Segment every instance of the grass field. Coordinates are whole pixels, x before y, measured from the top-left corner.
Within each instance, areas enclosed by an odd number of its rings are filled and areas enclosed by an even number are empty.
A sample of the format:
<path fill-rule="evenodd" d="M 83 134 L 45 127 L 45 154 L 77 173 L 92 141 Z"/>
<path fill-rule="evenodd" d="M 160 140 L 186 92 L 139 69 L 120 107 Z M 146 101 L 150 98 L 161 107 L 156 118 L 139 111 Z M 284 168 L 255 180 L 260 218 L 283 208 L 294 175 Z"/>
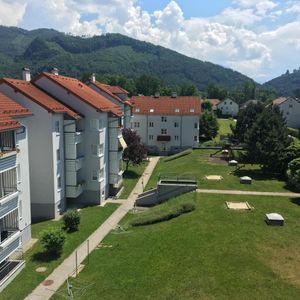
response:
<path fill-rule="evenodd" d="M 143 173 L 149 162 L 145 161 L 138 165 L 135 165 L 129 164 L 129 166 L 128 170 L 124 172 L 123 177 L 123 185 L 124 187 L 122 192 L 119 198 L 124 199 L 126 199 L 130 194 L 132 190 L 136 184 L 140 177 Z"/>
<path fill-rule="evenodd" d="M 194 150 L 193 153 L 175 160 L 167 162 L 162 158 L 157 165 L 146 187 L 147 190 L 156 186 L 159 174 L 171 173 L 180 175 L 186 173 L 193 174 L 197 179 L 199 188 L 216 189 L 247 190 L 275 192 L 288 192 L 284 180 L 272 175 L 263 174 L 258 165 L 247 165 L 234 175 L 228 175 L 229 172 L 233 171 L 236 167 L 230 167 L 225 163 L 221 164 L 219 160 L 211 160 L 209 156 L 212 153 L 216 152 L 216 150 Z M 244 185 L 239 183 L 239 178 L 246 175 L 252 177 L 253 181 L 252 185 Z M 221 175 L 224 179 L 220 181 L 209 181 L 203 178 L 208 175 Z"/>
<path fill-rule="evenodd" d="M 196 210 L 168 221 L 152 225 L 130 228 L 125 233 L 119 234 L 115 232 L 110 233 L 104 242 L 112 248 L 101 248 L 92 252 L 89 263 L 72 283 L 76 291 L 74 295 L 75 299 L 173 299 L 286 299 L 300 299 L 300 241 L 299 237 L 300 223 L 299 217 L 300 209 L 300 200 L 287 198 L 244 196 L 206 195 L 191 193 L 166 202 L 161 207 L 170 207 L 187 201 L 196 203 Z M 248 201 L 255 209 L 248 212 L 230 211 L 225 208 L 224 201 Z M 275 227 L 267 226 L 264 220 L 267 212 L 278 212 L 284 216 L 286 223 L 284 227 Z M 66 294 L 65 284 L 60 291 L 64 296 L 55 296 L 54 299 L 63 299 Z M 133 215 L 128 215 L 123 221 L 125 226 Z M 75 288 L 86 286 L 85 290 Z"/>
<path fill-rule="evenodd" d="M 19 300 L 23 299 L 40 283 L 68 256 L 91 234 L 109 217 L 118 206 L 115 204 L 108 204 L 104 207 L 88 207 L 81 210 L 81 222 L 79 227 L 79 231 L 68 234 L 61 257 L 51 260 L 47 254 L 44 251 L 39 241 L 28 251 L 25 254 L 26 266 L 22 271 L 6 289 L 1 293 L 0 298 L 2 300 L 6 299 L 9 300 Z M 40 238 L 43 230 L 47 230 L 49 228 L 62 228 L 63 225 L 62 220 L 58 221 L 54 221 L 50 220 L 32 225 L 32 238 Z M 47 267 L 47 271 L 43 273 L 39 273 L 35 271 L 36 267 Z"/>
<path fill-rule="evenodd" d="M 214 140 L 219 141 L 221 136 L 224 135 L 222 136 L 232 133 L 230 126 L 231 125 L 235 125 L 235 121 L 234 123 L 233 119 L 224 119 L 218 118 L 219 128 L 218 134 Z"/>

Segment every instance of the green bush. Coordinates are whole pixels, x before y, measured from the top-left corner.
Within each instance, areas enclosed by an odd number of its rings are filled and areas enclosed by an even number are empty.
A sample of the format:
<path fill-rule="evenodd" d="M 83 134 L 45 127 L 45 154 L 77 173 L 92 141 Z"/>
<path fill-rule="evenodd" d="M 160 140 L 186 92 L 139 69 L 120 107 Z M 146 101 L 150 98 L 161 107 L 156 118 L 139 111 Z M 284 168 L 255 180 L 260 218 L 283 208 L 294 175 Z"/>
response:
<path fill-rule="evenodd" d="M 132 220 L 130 223 L 131 226 L 140 226 L 153 224 L 169 220 L 177 217 L 181 215 L 182 214 L 190 212 L 194 210 L 195 210 L 195 205 L 192 203 L 184 203 L 172 208 L 168 210 L 157 212 L 153 214 L 146 213 Z"/>
<path fill-rule="evenodd" d="M 183 151 L 168 157 L 163 160 L 166 162 L 177 159 L 184 156 L 191 154 L 193 151 L 192 149 L 188 149 L 184 151 Z"/>
<path fill-rule="evenodd" d="M 57 255 L 61 254 L 65 240 L 65 235 L 62 230 L 58 229 L 52 229 L 45 231 L 42 233 L 41 242 L 47 252 L 51 254 Z"/>
<path fill-rule="evenodd" d="M 80 215 L 77 209 L 70 209 L 68 210 L 67 210 L 63 217 L 64 227 L 67 231 L 71 232 L 72 231 L 77 231 L 80 223 Z"/>
<path fill-rule="evenodd" d="M 288 127 L 287 130 L 288 130 L 288 134 L 291 136 L 295 137 L 295 138 L 299 139 L 300 135 L 299 137 L 299 130 L 294 128 Z"/>

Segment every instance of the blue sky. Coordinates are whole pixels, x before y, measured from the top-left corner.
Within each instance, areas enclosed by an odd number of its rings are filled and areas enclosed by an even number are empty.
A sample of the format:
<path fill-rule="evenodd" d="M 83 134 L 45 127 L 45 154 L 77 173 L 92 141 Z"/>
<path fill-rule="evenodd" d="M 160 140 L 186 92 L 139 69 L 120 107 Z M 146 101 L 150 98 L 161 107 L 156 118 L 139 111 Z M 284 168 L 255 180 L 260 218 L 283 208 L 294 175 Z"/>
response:
<path fill-rule="evenodd" d="M 299 68 L 300 38 L 300 0 L 217 0 L 213 1 L 201 0 L 42 0 L 0 0 L 0 24 L 8 26 L 18 26 L 26 29 L 51 28 L 75 35 L 86 36 L 100 35 L 109 32 L 115 32 L 172 49 L 181 53 L 201 60 L 208 61 L 242 72 L 259 82 L 264 82 L 285 73 L 287 69 L 291 70 Z"/>

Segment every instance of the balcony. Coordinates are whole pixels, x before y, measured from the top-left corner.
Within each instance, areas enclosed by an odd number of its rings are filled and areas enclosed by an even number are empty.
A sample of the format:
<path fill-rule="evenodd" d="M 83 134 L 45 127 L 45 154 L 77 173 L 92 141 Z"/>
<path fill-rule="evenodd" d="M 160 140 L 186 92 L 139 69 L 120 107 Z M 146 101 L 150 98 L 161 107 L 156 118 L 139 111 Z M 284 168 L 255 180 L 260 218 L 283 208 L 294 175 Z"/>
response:
<path fill-rule="evenodd" d="M 76 132 L 72 132 L 74 133 L 68 132 L 66 132 L 64 133 L 65 137 L 65 143 L 68 144 L 74 145 L 75 143 L 75 145 L 81 143 L 83 140 L 83 132 L 78 131 Z"/>
<path fill-rule="evenodd" d="M 83 167 L 84 156 L 81 156 L 76 159 L 72 160 L 67 159 L 65 162 L 66 170 L 68 172 L 75 172 L 79 170 Z"/>
<path fill-rule="evenodd" d="M 171 136 L 169 135 L 158 135 L 157 137 L 157 141 L 168 142 L 171 140 Z"/>
<path fill-rule="evenodd" d="M 75 186 L 66 186 L 66 197 L 69 198 L 76 198 L 81 195 L 83 191 L 83 187 L 84 183 L 82 182 Z"/>
<path fill-rule="evenodd" d="M 0 132 L 0 156 L 2 156 L 6 154 L 11 152 L 16 151 L 15 138 L 15 136 L 14 131 L 9 131 L 5 132 Z"/>

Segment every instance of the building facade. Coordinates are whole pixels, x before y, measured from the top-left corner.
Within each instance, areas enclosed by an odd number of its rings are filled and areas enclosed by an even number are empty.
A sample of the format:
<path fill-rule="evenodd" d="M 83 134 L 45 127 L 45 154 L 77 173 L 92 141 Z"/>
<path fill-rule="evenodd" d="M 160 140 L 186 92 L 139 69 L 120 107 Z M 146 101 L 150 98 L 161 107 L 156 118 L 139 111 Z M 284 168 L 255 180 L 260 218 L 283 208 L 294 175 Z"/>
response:
<path fill-rule="evenodd" d="M 131 102 L 133 106 L 133 116 L 131 122 L 131 128 L 136 131 L 141 138 L 141 142 L 148 146 L 149 152 L 158 153 L 162 155 L 166 155 L 170 153 L 174 153 L 187 148 L 198 146 L 199 140 L 199 120 L 201 112 L 201 100 L 199 97 L 177 96 L 173 95 L 173 97 L 161 96 L 151 97 L 153 96 L 140 96 L 132 97 Z"/>
<path fill-rule="evenodd" d="M 223 116 L 227 116 L 236 117 L 239 111 L 239 106 L 237 103 L 230 99 L 225 99 L 217 105 L 217 107 L 219 114 Z"/>
<path fill-rule="evenodd" d="M 28 127 L 27 123 L 32 115 L 30 111 L 19 105 L 0 92 L 0 292 L 14 277 L 23 268 L 24 264 L 17 254 L 27 243 L 31 238 L 31 223 L 29 166 L 28 151 Z"/>

